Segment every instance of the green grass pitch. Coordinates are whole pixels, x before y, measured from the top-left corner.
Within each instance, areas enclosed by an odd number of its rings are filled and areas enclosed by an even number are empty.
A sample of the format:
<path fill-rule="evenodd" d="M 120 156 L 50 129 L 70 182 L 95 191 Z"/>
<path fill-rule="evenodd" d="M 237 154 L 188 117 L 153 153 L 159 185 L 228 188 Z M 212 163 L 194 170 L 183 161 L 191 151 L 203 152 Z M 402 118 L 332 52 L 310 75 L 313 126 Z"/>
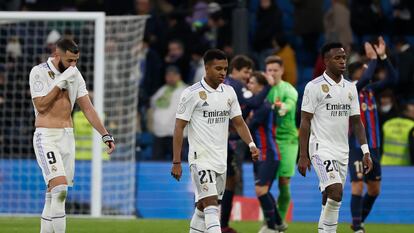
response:
<path fill-rule="evenodd" d="M 189 229 L 189 220 L 168 220 L 146 219 L 106 219 L 84 218 L 78 218 L 69 216 L 67 222 L 67 233 L 188 233 Z M 29 217 L 0 217 L 0 233 L 38 233 L 40 230 L 40 225 L 39 218 Z M 378 233 L 399 232 L 397 233 L 410 233 L 414 232 L 414 225 L 392 224 L 367 224 L 366 229 L 367 232 Z M 287 233 L 300 233 L 317 232 L 317 223 L 300 223 L 294 222 L 289 224 L 289 228 Z M 231 225 L 240 233 L 257 233 L 261 224 L 258 222 L 232 222 Z M 339 225 L 338 233 L 352 232 L 349 227 L 349 224 L 344 223 Z"/>

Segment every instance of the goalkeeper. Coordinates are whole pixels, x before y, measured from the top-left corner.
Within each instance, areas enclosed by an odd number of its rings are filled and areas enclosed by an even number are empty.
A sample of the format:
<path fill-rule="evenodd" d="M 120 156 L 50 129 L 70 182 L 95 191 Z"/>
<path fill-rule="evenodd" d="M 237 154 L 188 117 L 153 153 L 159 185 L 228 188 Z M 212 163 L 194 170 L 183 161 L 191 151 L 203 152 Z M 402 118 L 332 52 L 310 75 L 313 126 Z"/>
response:
<path fill-rule="evenodd" d="M 297 98 L 298 100 L 298 94 L 295 88 L 290 84 L 282 80 L 282 76 L 284 71 L 283 62 L 279 56 L 270 56 L 265 59 L 265 74 L 274 78 L 274 84 L 268 94 L 267 99 L 269 102 L 273 104 L 273 108 L 276 113 L 276 123 L 277 127 L 276 132 L 276 144 L 278 145 L 280 153 L 280 163 L 277 175 L 279 179 L 279 188 L 278 207 L 282 219 L 285 220 L 289 206 L 291 197 L 290 190 L 290 179 L 295 173 L 295 168 L 298 151 L 298 135 L 295 121 Z"/>
<path fill-rule="evenodd" d="M 47 188 L 44 208 L 41 217 L 41 233 L 64 233 L 66 228 L 65 202 L 67 194 L 68 187 L 73 185 L 75 154 L 75 143 L 71 115 L 75 102 L 77 103 L 92 126 L 100 133 L 105 144 L 109 147 L 108 154 L 112 153 L 115 148 L 114 139 L 106 130 L 98 116 L 90 100 L 84 79 L 83 78 L 76 66 L 80 53 L 77 44 L 73 41 L 69 39 L 60 39 L 56 44 L 56 51 L 53 57 L 49 58 L 47 62 L 38 65 L 32 68 L 29 79 L 31 95 L 34 107 L 35 115 L 35 129 L 33 140 L 33 145 L 37 160 L 42 172 Z"/>

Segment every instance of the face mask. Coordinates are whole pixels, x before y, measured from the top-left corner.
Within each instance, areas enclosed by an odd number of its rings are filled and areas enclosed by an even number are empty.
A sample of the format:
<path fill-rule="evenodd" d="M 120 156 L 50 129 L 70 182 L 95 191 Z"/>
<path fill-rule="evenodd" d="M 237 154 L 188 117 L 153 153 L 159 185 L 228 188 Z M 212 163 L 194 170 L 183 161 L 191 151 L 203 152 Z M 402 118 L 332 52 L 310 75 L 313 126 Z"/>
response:
<path fill-rule="evenodd" d="M 387 113 L 391 110 L 392 106 L 390 103 L 389 105 L 387 105 L 381 106 L 381 112 L 386 113 Z"/>

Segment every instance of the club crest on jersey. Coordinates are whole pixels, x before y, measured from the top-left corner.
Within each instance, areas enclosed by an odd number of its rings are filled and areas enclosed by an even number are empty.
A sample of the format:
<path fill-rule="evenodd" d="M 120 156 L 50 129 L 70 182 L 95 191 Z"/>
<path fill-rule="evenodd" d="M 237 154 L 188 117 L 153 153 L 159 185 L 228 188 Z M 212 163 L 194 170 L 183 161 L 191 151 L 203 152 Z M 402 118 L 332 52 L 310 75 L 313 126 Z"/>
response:
<path fill-rule="evenodd" d="M 330 179 L 335 179 L 335 174 L 334 173 L 330 173 L 329 175 Z"/>
<path fill-rule="evenodd" d="M 349 91 L 348 97 L 351 102 L 353 99 L 352 93 L 350 92 Z"/>
<path fill-rule="evenodd" d="M 232 102 L 229 98 L 227 101 L 227 103 L 229 108 L 231 108 Z"/>
<path fill-rule="evenodd" d="M 207 95 L 205 91 L 201 91 L 197 94 L 199 94 L 199 96 L 202 100 L 206 100 L 207 99 Z"/>
<path fill-rule="evenodd" d="M 55 78 L 55 74 L 51 71 L 48 71 L 48 74 L 50 78 L 54 79 Z"/>
<path fill-rule="evenodd" d="M 322 90 L 324 93 L 328 93 L 329 91 L 329 86 L 326 84 L 322 84 L 321 86 Z"/>
<path fill-rule="evenodd" d="M 366 111 L 367 109 L 367 104 L 365 103 L 361 103 L 361 107 L 362 111 Z"/>
<path fill-rule="evenodd" d="M 51 168 L 52 172 L 56 172 L 57 171 L 57 167 L 54 165 L 52 165 L 52 170 Z"/>

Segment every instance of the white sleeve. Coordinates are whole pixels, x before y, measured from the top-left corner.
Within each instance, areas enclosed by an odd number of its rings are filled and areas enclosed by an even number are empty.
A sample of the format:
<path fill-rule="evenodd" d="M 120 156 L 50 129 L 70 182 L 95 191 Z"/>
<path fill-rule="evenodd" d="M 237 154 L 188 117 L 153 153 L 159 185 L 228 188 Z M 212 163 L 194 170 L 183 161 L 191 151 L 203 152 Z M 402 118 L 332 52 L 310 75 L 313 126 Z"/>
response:
<path fill-rule="evenodd" d="M 314 92 L 316 91 L 313 84 L 314 83 L 309 82 L 306 86 L 305 88 L 304 95 L 302 101 L 302 103 L 301 110 L 306 112 L 314 114 L 318 103 L 317 97 L 317 93 Z"/>
<path fill-rule="evenodd" d="M 31 95 L 32 99 L 39 97 L 46 96 L 48 93 L 48 76 L 42 75 L 41 71 L 40 71 L 39 67 L 36 66 L 32 68 L 32 69 L 29 76 L 29 80 Z"/>
<path fill-rule="evenodd" d="M 237 96 L 233 88 L 234 87 L 230 87 L 231 92 L 230 107 L 230 119 L 233 119 L 234 117 L 242 115 L 242 114 L 239 102 L 238 101 Z"/>
<path fill-rule="evenodd" d="M 186 121 L 190 121 L 192 114 L 194 110 L 197 105 L 197 99 L 195 98 L 193 98 L 193 94 L 188 88 L 186 89 L 185 89 L 181 95 L 179 103 L 177 109 L 176 114 L 176 118 L 181 119 Z"/>
<path fill-rule="evenodd" d="M 79 83 L 77 93 L 77 97 L 75 98 L 79 98 L 84 96 L 88 94 L 87 88 L 86 87 L 86 83 L 83 77 L 79 71 L 78 75 L 79 73 Z"/>
<path fill-rule="evenodd" d="M 351 101 L 351 111 L 350 116 L 356 115 L 360 115 L 360 114 L 359 96 L 356 87 L 356 85 L 352 84 L 352 91 L 351 96 L 352 94 Z"/>

